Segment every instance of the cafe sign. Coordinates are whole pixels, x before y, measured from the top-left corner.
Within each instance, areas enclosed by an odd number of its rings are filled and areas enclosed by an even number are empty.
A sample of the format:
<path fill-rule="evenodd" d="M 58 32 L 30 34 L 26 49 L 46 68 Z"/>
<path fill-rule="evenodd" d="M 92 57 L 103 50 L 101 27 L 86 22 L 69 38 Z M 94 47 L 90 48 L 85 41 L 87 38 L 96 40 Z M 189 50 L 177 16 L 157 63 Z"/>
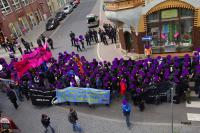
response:
<path fill-rule="evenodd" d="M 165 19 L 178 17 L 178 10 L 176 9 L 171 9 L 169 10 L 165 10 L 161 12 L 161 15 L 162 19 Z"/>

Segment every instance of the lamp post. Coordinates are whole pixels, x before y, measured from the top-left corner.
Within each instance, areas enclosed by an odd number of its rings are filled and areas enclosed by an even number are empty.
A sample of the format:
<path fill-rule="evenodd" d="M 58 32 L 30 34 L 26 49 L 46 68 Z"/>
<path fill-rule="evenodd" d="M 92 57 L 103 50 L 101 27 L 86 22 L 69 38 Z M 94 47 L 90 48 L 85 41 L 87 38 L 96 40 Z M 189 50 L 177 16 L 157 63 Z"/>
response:
<path fill-rule="evenodd" d="M 171 88 L 171 133 L 173 133 L 173 94 L 174 96 L 173 92 L 173 88 Z"/>

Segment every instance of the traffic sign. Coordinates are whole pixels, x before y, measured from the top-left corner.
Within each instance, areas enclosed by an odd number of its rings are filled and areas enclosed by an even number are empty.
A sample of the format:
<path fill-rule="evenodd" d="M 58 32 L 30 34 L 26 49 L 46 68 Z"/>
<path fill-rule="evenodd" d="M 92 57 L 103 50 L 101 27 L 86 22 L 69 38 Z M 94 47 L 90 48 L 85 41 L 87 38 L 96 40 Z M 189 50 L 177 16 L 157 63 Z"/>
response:
<path fill-rule="evenodd" d="M 144 36 L 146 37 L 142 37 L 142 41 L 151 41 L 152 40 L 152 36 Z"/>

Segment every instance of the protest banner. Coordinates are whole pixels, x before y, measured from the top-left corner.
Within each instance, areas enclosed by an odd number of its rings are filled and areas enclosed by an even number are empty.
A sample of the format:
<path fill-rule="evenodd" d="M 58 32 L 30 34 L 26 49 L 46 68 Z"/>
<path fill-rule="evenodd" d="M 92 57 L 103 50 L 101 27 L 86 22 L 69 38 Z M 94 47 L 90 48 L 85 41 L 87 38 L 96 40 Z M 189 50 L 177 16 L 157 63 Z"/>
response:
<path fill-rule="evenodd" d="M 32 89 L 30 89 L 30 97 L 33 105 L 52 105 L 52 100 L 55 98 L 56 94 L 55 90 L 50 91 L 48 90 L 44 91 Z"/>
<path fill-rule="evenodd" d="M 22 60 L 18 62 L 15 63 L 14 66 L 17 72 L 19 78 L 21 78 L 25 72 L 29 70 L 30 68 L 34 68 L 39 66 L 45 61 L 49 60 L 52 56 L 52 55 L 51 51 L 49 51 L 44 48 L 37 48 L 37 49 L 33 51 L 29 54 L 27 54 L 23 55 Z"/>
<path fill-rule="evenodd" d="M 56 90 L 56 101 L 55 99 L 54 104 L 66 102 L 86 102 L 90 104 L 109 104 L 110 100 L 110 90 L 102 90 L 90 88 L 83 88 L 73 87 L 69 87 L 61 90 Z"/>

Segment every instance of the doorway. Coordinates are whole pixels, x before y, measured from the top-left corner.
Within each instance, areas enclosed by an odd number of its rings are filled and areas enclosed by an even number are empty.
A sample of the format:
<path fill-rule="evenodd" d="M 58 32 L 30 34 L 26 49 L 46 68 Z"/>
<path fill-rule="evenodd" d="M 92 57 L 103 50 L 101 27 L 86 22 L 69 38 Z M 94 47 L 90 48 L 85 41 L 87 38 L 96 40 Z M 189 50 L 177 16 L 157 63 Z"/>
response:
<path fill-rule="evenodd" d="M 132 37 L 130 32 L 126 31 L 124 33 L 125 46 L 127 51 L 130 52 L 132 43 Z"/>

